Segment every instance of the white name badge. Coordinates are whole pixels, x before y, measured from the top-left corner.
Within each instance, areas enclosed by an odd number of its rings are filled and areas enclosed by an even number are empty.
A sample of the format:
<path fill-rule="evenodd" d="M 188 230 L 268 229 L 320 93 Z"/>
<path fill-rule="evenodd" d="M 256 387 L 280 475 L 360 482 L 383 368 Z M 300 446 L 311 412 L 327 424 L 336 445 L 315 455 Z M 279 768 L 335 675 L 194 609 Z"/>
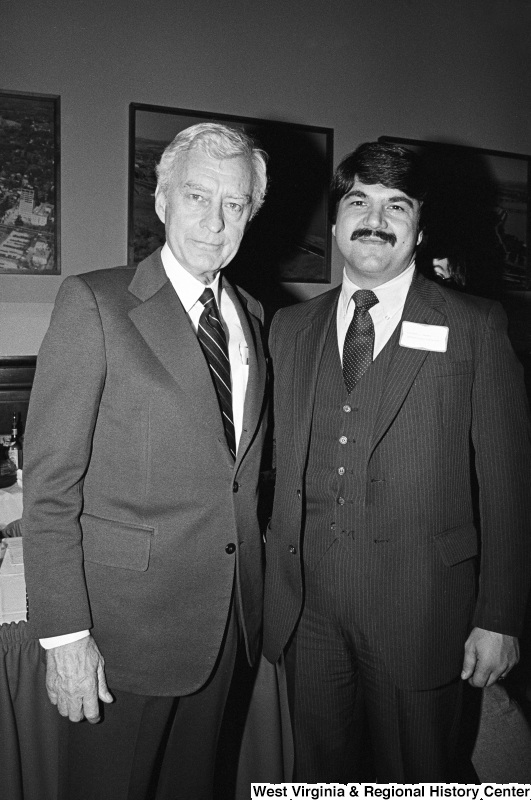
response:
<path fill-rule="evenodd" d="M 449 332 L 449 328 L 445 326 L 432 325 L 415 323 L 403 320 L 402 324 L 399 342 L 400 346 L 416 349 L 433 351 L 438 352 L 446 352 Z"/>

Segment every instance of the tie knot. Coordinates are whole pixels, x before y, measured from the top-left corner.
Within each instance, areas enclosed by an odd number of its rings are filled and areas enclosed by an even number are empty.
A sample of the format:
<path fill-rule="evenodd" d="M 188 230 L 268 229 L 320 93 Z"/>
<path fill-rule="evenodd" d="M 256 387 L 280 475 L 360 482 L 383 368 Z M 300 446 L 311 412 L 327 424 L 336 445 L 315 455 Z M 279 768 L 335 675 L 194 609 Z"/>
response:
<path fill-rule="evenodd" d="M 379 302 L 377 297 L 372 290 L 358 290 L 353 294 L 353 298 L 355 302 L 356 309 L 358 308 L 361 310 L 367 311 Z"/>
<path fill-rule="evenodd" d="M 212 307 L 213 302 L 215 308 L 215 300 L 213 292 L 211 288 L 206 288 L 200 296 L 199 300 L 205 307 L 209 306 Z"/>

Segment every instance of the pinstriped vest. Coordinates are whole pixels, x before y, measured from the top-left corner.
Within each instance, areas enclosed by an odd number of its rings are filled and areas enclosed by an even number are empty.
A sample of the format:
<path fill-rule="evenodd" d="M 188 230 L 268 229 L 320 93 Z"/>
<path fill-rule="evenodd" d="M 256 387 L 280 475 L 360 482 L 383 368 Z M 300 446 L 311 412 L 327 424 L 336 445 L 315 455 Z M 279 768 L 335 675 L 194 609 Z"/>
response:
<path fill-rule="evenodd" d="M 363 535 L 368 456 L 377 413 L 390 360 L 398 335 L 400 325 L 349 395 L 345 387 L 338 348 L 336 318 L 334 314 L 325 343 L 317 383 L 305 487 L 306 507 L 304 541 L 304 561 L 312 567 L 337 538 Z"/>

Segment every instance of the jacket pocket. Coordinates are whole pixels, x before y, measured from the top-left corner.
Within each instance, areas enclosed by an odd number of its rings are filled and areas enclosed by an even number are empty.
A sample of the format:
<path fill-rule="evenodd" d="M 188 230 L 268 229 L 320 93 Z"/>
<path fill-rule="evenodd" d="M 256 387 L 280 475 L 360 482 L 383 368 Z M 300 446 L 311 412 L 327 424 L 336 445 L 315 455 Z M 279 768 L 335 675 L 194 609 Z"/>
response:
<path fill-rule="evenodd" d="M 470 523 L 452 528 L 435 535 L 434 540 L 444 564 L 449 567 L 453 566 L 465 560 L 476 556 L 478 552 L 478 534 L 474 523 Z"/>
<path fill-rule="evenodd" d="M 452 360 L 448 359 L 443 361 L 437 361 L 432 360 L 428 363 L 426 363 L 419 374 L 419 377 L 425 377 L 429 379 L 440 378 L 450 378 L 465 375 L 472 376 L 474 371 L 473 365 L 470 360 Z"/>
<path fill-rule="evenodd" d="M 155 528 L 101 518 L 88 514 L 82 514 L 80 521 L 83 534 L 83 548 L 85 560 L 91 562 L 107 566 L 140 571 L 146 571 L 149 564 L 152 537 Z"/>

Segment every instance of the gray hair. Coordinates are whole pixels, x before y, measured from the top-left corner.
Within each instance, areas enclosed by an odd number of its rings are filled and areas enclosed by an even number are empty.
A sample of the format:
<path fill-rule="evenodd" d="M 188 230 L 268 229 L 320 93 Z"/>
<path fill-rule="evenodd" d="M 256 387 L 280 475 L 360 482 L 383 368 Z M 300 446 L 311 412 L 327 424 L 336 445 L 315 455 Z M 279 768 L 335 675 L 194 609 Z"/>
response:
<path fill-rule="evenodd" d="M 252 138 L 240 130 L 217 123 L 207 122 L 191 126 L 178 133 L 173 140 L 165 149 L 156 170 L 158 180 L 157 188 L 166 195 L 173 173 L 183 153 L 196 148 L 201 150 L 211 157 L 221 159 L 243 156 L 250 161 L 253 174 L 252 203 L 251 220 L 258 211 L 263 203 L 267 188 L 266 153 L 257 147 Z"/>

